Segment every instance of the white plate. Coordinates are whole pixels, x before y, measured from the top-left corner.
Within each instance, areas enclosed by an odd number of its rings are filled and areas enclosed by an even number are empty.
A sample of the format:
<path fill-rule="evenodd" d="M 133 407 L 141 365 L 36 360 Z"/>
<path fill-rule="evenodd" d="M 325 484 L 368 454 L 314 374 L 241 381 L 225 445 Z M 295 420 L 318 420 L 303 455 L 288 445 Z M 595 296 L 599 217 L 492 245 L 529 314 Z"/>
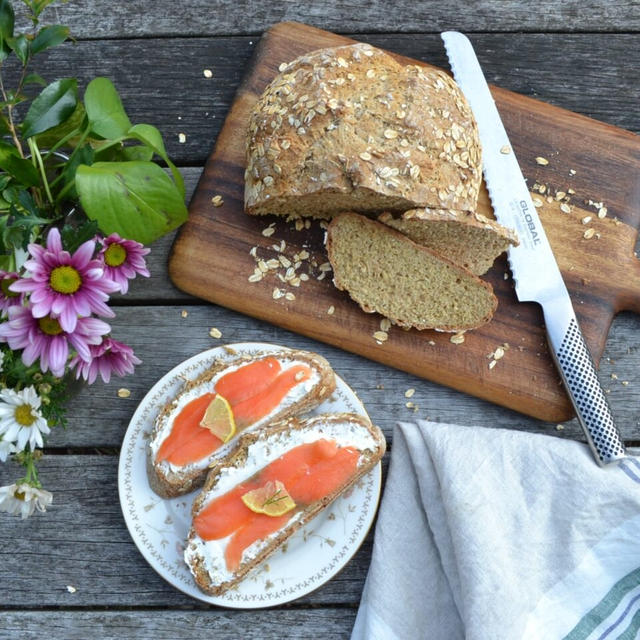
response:
<path fill-rule="evenodd" d="M 232 351 L 220 346 L 199 354 L 183 362 L 160 379 L 143 399 L 133 416 L 124 438 L 119 463 L 118 483 L 121 506 L 128 529 L 139 550 L 152 567 L 171 584 L 188 595 L 213 604 L 236 608 L 255 608 L 279 605 L 303 596 L 328 581 L 351 559 L 363 541 L 374 519 L 381 489 L 381 468 L 380 464 L 360 480 L 354 488 L 338 499 L 294 535 L 282 551 L 278 551 L 236 587 L 221 596 L 210 596 L 199 590 L 183 560 L 183 551 L 191 520 L 191 505 L 198 491 L 172 499 L 159 498 L 150 488 L 146 473 L 146 447 L 157 411 L 181 389 L 185 378 L 193 379 L 210 366 L 216 358 L 231 360 L 240 355 L 279 351 L 285 347 L 261 343 L 242 343 L 229 345 Z M 336 412 L 352 412 L 367 416 L 365 409 L 354 393 L 342 379 L 337 376 L 337 390 L 311 413 Z"/>

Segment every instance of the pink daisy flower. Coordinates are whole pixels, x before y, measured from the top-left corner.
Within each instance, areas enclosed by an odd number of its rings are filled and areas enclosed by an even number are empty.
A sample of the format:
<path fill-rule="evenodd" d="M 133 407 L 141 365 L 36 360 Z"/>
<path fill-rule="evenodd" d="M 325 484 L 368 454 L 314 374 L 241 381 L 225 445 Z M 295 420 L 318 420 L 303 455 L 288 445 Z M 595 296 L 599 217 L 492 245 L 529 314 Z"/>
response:
<path fill-rule="evenodd" d="M 76 378 L 82 377 L 90 384 L 94 383 L 99 373 L 102 379 L 107 384 L 110 380 L 111 374 L 114 373 L 121 377 L 134 372 L 134 366 L 142 362 L 136 357 L 131 347 L 107 337 L 98 345 L 90 347 L 91 355 L 91 360 L 81 358 L 79 354 L 70 361 L 70 368 L 76 367 Z"/>
<path fill-rule="evenodd" d="M 22 278 L 9 286 L 12 291 L 30 293 L 33 317 L 44 318 L 51 315 L 56 318 L 64 332 L 70 334 L 75 331 L 78 317 L 86 317 L 93 313 L 103 316 L 114 317 L 114 313 L 105 303 L 109 298 L 108 294 L 117 290 L 119 286 L 104 275 L 104 267 L 101 260 L 92 259 L 96 243 L 92 240 L 83 243 L 72 255 L 63 249 L 59 229 L 53 228 L 48 232 L 46 248 L 34 243 L 27 246 L 32 259 L 26 261 L 24 265 L 32 277 Z"/>
<path fill-rule="evenodd" d="M 7 322 L 0 324 L 0 340 L 6 341 L 13 350 L 24 349 L 21 356 L 23 362 L 29 367 L 40 357 L 40 367 L 43 372 L 50 370 L 57 377 L 63 377 L 71 346 L 77 352 L 78 356 L 86 360 L 91 358 L 90 345 L 100 344 L 103 335 L 109 333 L 110 325 L 94 317 L 78 318 L 73 332 L 66 332 L 57 318 L 49 315 L 39 318 L 34 317 L 29 307 L 15 306 L 8 309 L 9 318 Z"/>
<path fill-rule="evenodd" d="M 9 288 L 13 283 L 20 279 L 20 275 L 16 272 L 8 272 L 0 269 L 0 311 L 7 311 L 9 307 L 22 304 L 25 295 L 14 291 Z"/>
<path fill-rule="evenodd" d="M 128 290 L 128 280 L 135 278 L 137 273 L 145 277 L 150 277 L 144 257 L 150 252 L 150 248 L 146 248 L 141 243 L 131 240 L 122 239 L 116 232 L 101 240 L 103 244 L 100 254 L 104 261 L 104 275 L 118 284 L 121 293 L 125 294 Z"/>

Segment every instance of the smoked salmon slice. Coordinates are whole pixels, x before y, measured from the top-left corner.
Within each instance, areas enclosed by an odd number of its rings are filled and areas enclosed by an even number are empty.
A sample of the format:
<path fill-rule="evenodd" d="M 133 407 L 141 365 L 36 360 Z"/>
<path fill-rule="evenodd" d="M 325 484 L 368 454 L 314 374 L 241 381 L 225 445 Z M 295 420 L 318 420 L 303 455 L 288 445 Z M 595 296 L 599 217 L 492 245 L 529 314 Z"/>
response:
<path fill-rule="evenodd" d="M 255 542 L 262 539 L 281 528 L 301 509 L 332 494 L 345 484 L 356 471 L 360 452 L 352 447 L 339 447 L 333 440 L 321 439 L 297 446 L 276 459 L 249 479 L 210 503 L 194 517 L 193 524 L 196 533 L 204 540 L 221 539 L 231 535 L 224 553 L 228 570 L 233 571 L 239 566 L 244 550 Z M 278 480 L 284 484 L 297 506 L 294 510 L 281 516 L 271 516 L 255 512 L 248 508 L 241 499 L 243 494 L 268 482 Z"/>
<path fill-rule="evenodd" d="M 281 403 L 293 387 L 310 378 L 312 369 L 306 364 L 295 365 L 283 371 L 280 362 L 274 357 L 267 358 L 246 364 L 220 378 L 215 385 L 215 392 L 208 392 L 188 403 L 176 417 L 170 433 L 160 446 L 157 456 L 158 461 L 166 460 L 174 465 L 184 465 L 201 460 L 215 451 L 222 445 L 222 441 L 207 429 L 199 426 L 208 406 L 217 393 L 223 396 L 231 407 L 237 430 L 240 431 L 269 414 Z"/>

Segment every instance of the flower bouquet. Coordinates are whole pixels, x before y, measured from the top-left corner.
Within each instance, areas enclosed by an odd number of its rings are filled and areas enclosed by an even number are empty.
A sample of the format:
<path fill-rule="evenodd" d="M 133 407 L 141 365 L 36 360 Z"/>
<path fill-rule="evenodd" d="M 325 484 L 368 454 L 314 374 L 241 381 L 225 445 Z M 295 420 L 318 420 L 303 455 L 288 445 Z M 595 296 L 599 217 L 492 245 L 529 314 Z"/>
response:
<path fill-rule="evenodd" d="M 166 152 L 160 131 L 148 124 L 131 124 L 114 85 L 107 78 L 96 78 L 88 84 L 81 100 L 76 78 L 61 78 L 50 83 L 27 69 L 35 56 L 68 40 L 69 29 L 61 25 L 39 26 L 41 13 L 54 0 L 22 0 L 20 8 L 30 21 L 31 30 L 16 34 L 14 8 L 9 0 L 0 1 L 0 463 L 12 458 L 26 468 L 25 476 L 0 490 L 0 510 L 27 517 L 36 510 L 45 511 L 53 496 L 41 486 L 36 467 L 46 438 L 54 426 L 66 426 L 64 411 L 68 382 L 75 378 L 91 384 L 99 377 L 108 383 L 112 375 L 130 375 L 140 361 L 130 347 L 111 337 L 111 326 L 103 319 L 115 317 L 107 301 L 113 293 L 127 294 L 129 279 L 148 275 L 145 246 L 186 220 L 183 179 Z M 168 166 L 168 173 L 153 161 L 156 156 Z M 9 88 L 7 78 L 15 80 Z"/>

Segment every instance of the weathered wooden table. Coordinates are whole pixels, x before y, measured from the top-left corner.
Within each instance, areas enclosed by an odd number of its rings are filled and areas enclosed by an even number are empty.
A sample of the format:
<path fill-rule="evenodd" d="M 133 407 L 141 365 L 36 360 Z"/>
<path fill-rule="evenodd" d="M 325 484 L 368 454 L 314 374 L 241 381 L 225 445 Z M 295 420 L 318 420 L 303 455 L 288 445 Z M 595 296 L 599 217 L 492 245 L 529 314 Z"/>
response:
<path fill-rule="evenodd" d="M 137 404 L 164 373 L 188 357 L 223 342 L 264 341 L 317 350 L 326 356 L 361 398 L 374 421 L 383 428 L 390 444 L 394 422 L 404 419 L 427 418 L 438 421 L 511 428 L 582 440 L 581 429 L 572 421 L 560 427 L 526 417 L 190 297 L 173 287 L 167 276 L 167 259 L 173 236 L 155 243 L 149 260 L 152 278 L 135 280 L 128 296 L 117 302 L 117 316 L 112 322 L 114 335 L 131 345 L 143 361 L 134 377 L 85 389 L 69 403 L 69 429 L 52 434 L 41 465 L 41 481 L 55 496 L 49 511 L 24 521 L 0 514 L 0 638 L 199 638 L 214 633 L 216 638 L 347 638 L 353 623 L 370 557 L 372 535 L 340 575 L 304 598 L 279 608 L 254 611 L 225 610 L 190 599 L 161 579 L 140 555 L 125 526 L 118 499 L 117 470 L 121 442 Z M 50 79 L 76 73 L 83 84 L 98 74 L 114 79 L 133 122 L 151 122 L 163 130 L 170 155 L 179 163 L 191 194 L 261 32 L 279 20 L 299 20 L 442 66 L 447 64 L 438 33 L 448 28 L 469 32 L 490 82 L 640 133 L 640 46 L 640 2 L 596 0 L 577 2 L 506 0 L 463 1 L 319 3 L 185 0 L 177 4 L 161 0 L 115 3 L 104 0 L 58 6 L 56 20 L 69 25 L 77 41 L 53 50 L 40 72 Z M 627 313 L 615 319 L 599 373 L 626 442 L 640 444 L 640 318 Z M 21 470 L 10 464 L 0 466 L 0 486 L 15 481 Z M 405 389 L 414 388 L 417 411 L 406 407 Z M 128 399 L 117 396 L 120 386 L 132 390 Z M 220 340 L 208 335 L 213 326 L 222 332 Z"/>

